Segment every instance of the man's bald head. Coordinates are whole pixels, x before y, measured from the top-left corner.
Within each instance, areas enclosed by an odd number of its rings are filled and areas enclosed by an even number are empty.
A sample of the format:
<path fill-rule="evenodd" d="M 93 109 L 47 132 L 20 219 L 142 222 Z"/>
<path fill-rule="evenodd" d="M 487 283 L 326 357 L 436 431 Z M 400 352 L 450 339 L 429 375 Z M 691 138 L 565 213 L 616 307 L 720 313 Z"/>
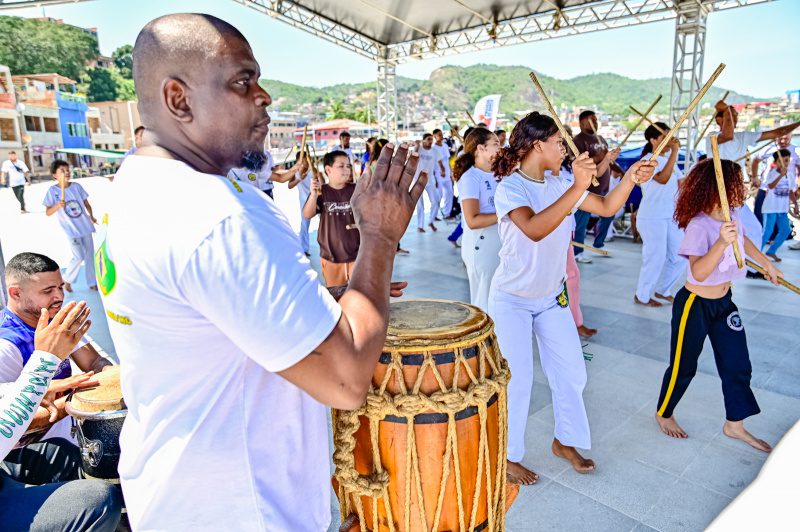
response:
<path fill-rule="evenodd" d="M 138 35 L 133 52 L 133 70 L 139 110 L 145 130 L 141 155 L 165 156 L 163 151 L 205 173 L 224 174 L 231 168 L 245 165 L 258 169 L 266 159 L 263 150 L 269 122 L 266 107 L 272 102 L 269 96 L 259 84 L 260 68 L 245 37 L 230 24 L 213 16 L 202 14 L 174 14 L 158 18 L 147 24 Z"/>
<path fill-rule="evenodd" d="M 204 62 L 218 57 L 225 50 L 227 39 L 231 37 L 247 44 L 245 37 L 232 25 L 211 15 L 183 13 L 167 15 L 157 18 L 150 22 L 142 29 L 137 37 L 133 51 L 133 75 L 139 103 L 140 114 L 146 116 L 159 101 L 161 84 L 165 77 L 174 77 L 188 82 L 201 69 Z"/>

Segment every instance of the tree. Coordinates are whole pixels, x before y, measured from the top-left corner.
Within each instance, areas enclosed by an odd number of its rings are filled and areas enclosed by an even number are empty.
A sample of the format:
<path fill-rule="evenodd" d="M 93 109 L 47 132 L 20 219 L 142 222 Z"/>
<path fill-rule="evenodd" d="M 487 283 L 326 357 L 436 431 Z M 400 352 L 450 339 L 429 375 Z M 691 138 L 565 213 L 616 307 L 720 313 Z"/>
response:
<path fill-rule="evenodd" d="M 96 38 L 73 26 L 45 21 L 8 16 L 1 16 L 0 21 L 0 64 L 8 65 L 13 74 L 56 73 L 78 80 L 86 69 L 87 62 L 97 57 L 99 52 Z"/>
<path fill-rule="evenodd" d="M 124 78 L 120 72 L 115 66 L 107 69 L 99 68 L 91 68 L 84 74 L 80 90 L 86 92 L 89 102 L 125 100 L 135 100 L 136 97 L 133 80 Z"/>
<path fill-rule="evenodd" d="M 90 102 L 101 101 L 113 101 L 117 100 L 118 91 L 116 81 L 111 70 L 112 69 L 92 68 L 88 69 L 84 78 L 87 82 L 85 91 Z"/>
<path fill-rule="evenodd" d="M 112 53 L 112 57 L 117 68 L 120 74 L 123 78 L 132 79 L 133 59 L 132 57 L 133 45 L 127 44 L 118 48 Z"/>
<path fill-rule="evenodd" d="M 344 108 L 343 102 L 340 100 L 331 100 L 326 117 L 327 120 L 333 120 L 343 118 L 349 118 L 347 113 Z"/>

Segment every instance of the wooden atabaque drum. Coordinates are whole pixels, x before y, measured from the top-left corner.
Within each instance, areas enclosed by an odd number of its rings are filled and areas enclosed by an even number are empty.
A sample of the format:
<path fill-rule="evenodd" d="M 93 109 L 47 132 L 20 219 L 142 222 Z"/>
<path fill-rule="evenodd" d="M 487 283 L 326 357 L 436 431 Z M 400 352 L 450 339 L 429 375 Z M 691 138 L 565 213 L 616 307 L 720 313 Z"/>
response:
<path fill-rule="evenodd" d="M 490 318 L 478 308 L 464 303 L 436 300 L 409 300 L 391 303 L 388 335 L 365 405 L 354 412 L 333 411 L 335 480 L 343 520 L 356 515 L 363 530 L 410 532 L 423 531 L 503 531 L 506 505 L 507 387 L 510 376 L 507 363 L 500 354 Z"/>

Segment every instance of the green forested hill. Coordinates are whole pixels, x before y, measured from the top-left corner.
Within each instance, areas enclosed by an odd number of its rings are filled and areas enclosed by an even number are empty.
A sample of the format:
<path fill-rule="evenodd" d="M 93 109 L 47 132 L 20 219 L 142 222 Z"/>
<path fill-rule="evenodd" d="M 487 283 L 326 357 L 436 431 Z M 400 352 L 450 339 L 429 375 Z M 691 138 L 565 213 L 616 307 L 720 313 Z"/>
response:
<path fill-rule="evenodd" d="M 398 99 L 401 106 L 413 106 L 424 115 L 424 108 L 439 111 L 445 109 L 456 114 L 472 108 L 479 98 L 488 94 L 498 93 L 502 95 L 501 111 L 507 115 L 533 109 L 540 109 L 539 100 L 528 77 L 529 67 L 519 66 L 477 65 L 468 67 L 447 66 L 435 70 L 427 81 L 398 77 Z M 645 108 L 659 93 L 664 96 L 655 112 L 665 113 L 669 106 L 670 78 L 637 80 L 610 73 L 591 74 L 564 80 L 537 73 L 541 82 L 550 93 L 553 103 L 560 107 L 595 107 L 607 113 L 627 115 L 629 105 Z M 261 80 L 273 97 L 275 108 L 285 111 L 296 111 L 325 114 L 331 106 L 352 114 L 369 105 L 375 111 L 376 83 L 342 84 L 319 88 L 304 87 L 272 80 Z M 728 103 L 754 102 L 754 98 L 731 91 Z M 703 101 L 715 102 L 725 89 L 714 86 Z"/>

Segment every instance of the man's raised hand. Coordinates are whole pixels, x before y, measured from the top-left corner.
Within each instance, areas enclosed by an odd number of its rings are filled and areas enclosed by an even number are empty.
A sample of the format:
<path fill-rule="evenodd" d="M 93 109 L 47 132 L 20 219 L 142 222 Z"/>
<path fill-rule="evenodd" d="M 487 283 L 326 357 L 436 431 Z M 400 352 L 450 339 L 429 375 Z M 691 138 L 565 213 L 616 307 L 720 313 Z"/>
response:
<path fill-rule="evenodd" d="M 362 240 L 374 238 L 386 241 L 394 249 L 407 228 L 412 214 L 428 180 L 427 173 L 421 173 L 418 180 L 412 184 L 417 168 L 419 157 L 417 153 L 408 154 L 408 146 L 402 143 L 395 153 L 394 144 L 387 144 L 382 151 L 373 172 L 359 180 L 351 201 L 353 212 Z"/>
<path fill-rule="evenodd" d="M 50 353 L 63 360 L 71 354 L 78 342 L 88 330 L 92 321 L 87 319 L 90 312 L 85 301 L 79 303 L 71 302 L 63 306 L 52 320 L 48 321 L 48 313 L 46 309 L 41 309 L 40 316 L 35 333 L 34 342 L 35 349 Z"/>

